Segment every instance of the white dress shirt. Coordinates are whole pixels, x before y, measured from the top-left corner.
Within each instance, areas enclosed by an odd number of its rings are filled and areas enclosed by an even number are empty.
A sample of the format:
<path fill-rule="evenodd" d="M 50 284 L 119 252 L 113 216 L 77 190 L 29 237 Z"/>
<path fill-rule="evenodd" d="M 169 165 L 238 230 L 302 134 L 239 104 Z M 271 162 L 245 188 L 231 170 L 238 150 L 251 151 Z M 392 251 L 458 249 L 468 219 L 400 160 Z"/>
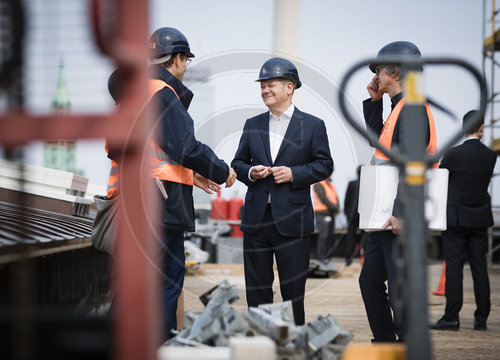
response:
<path fill-rule="evenodd" d="M 274 163 L 286 133 L 289 124 L 295 108 L 292 103 L 287 110 L 282 114 L 278 117 L 270 111 L 269 113 L 269 135 L 270 151 L 272 163 Z M 251 167 L 248 174 L 248 178 L 252 181 L 255 181 L 250 176 L 251 171 L 253 167 Z"/>
<path fill-rule="evenodd" d="M 289 108 L 279 117 L 275 116 L 270 110 L 269 117 L 269 137 L 271 158 L 273 163 L 275 162 L 278 152 L 280 148 L 292 116 L 295 108 L 292 103 Z"/>
<path fill-rule="evenodd" d="M 463 143 L 465 143 L 465 141 L 474 139 L 479 140 L 480 140 L 478 137 L 474 136 L 468 136 L 470 137 L 466 137 Z"/>

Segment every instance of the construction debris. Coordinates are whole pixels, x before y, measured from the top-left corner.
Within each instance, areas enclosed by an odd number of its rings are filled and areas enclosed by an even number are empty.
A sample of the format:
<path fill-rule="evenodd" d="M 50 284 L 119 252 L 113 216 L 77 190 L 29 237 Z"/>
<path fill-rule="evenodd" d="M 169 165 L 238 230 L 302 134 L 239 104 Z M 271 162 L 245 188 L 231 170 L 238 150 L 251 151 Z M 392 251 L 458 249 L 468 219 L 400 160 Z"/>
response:
<path fill-rule="evenodd" d="M 257 322 L 262 328 L 266 329 L 267 335 L 277 342 L 281 342 L 287 340 L 291 331 L 289 331 L 289 327 L 295 326 L 292 324 L 284 321 L 280 319 L 273 318 L 271 314 L 270 314 L 264 310 L 252 307 L 249 310 L 249 317 Z"/>
<path fill-rule="evenodd" d="M 319 316 L 317 319 L 310 323 L 305 324 L 302 328 L 302 331 L 306 333 L 307 345 L 310 352 L 314 353 L 320 350 L 325 346 L 335 341 L 335 344 L 345 346 L 353 338 L 352 334 L 335 320 L 332 315 L 328 315 L 324 317 Z"/>
<path fill-rule="evenodd" d="M 199 298 L 201 302 L 202 302 L 204 306 L 207 306 L 208 303 L 212 297 L 213 292 L 218 288 L 219 288 L 220 285 L 217 285 L 201 295 Z M 236 293 L 236 295 L 228 300 L 229 302 L 229 304 L 231 304 L 239 299 L 239 297 Z M 227 286 L 228 285 L 227 281 L 220 284 L 224 284 L 224 286 Z"/>
<path fill-rule="evenodd" d="M 294 319 L 292 303 L 291 301 L 284 301 L 286 302 L 267 304 L 262 304 L 257 307 L 260 309 L 262 309 L 270 313 L 273 318 L 282 320 L 293 324 L 295 323 Z"/>
<path fill-rule="evenodd" d="M 191 328 L 182 330 L 172 341 L 178 341 L 184 339 L 198 342 L 203 344 L 221 346 L 227 346 L 229 336 L 242 332 L 248 327 L 248 324 L 242 315 L 232 309 L 230 305 L 230 300 L 237 296 L 237 286 L 231 286 L 225 279 L 212 293 L 209 301 L 204 311 L 195 319 Z"/>
<path fill-rule="evenodd" d="M 293 321 L 293 313 L 290 302 L 262 305 L 257 308 L 250 308 L 248 313 L 240 313 L 234 310 L 230 304 L 237 296 L 237 288 L 225 280 L 216 287 L 201 296 L 208 301 L 203 313 L 185 312 L 184 321 L 185 329 L 165 344 L 171 346 L 179 346 L 202 347 L 211 346 L 224 347 L 229 346 L 232 339 L 241 338 L 235 343 L 246 343 L 244 337 L 251 337 L 264 336 L 275 343 L 277 351 L 276 359 L 283 360 L 335 360 L 339 359 L 343 350 L 353 336 L 350 332 L 341 325 L 330 315 L 324 317 L 320 316 L 315 320 L 302 326 L 296 326 Z"/>

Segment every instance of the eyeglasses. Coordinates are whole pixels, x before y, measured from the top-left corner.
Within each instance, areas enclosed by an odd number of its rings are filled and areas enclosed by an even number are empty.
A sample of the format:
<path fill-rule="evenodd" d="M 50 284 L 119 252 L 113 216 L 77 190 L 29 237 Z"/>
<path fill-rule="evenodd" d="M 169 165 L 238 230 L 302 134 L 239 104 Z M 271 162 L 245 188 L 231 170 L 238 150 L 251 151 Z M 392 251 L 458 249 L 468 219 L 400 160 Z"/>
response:
<path fill-rule="evenodd" d="M 185 58 L 186 60 L 186 67 L 189 66 L 192 60 L 189 56 L 191 54 L 187 52 L 183 52 L 182 54 L 181 52 L 181 59 Z"/>
<path fill-rule="evenodd" d="M 384 67 L 380 65 L 375 68 L 375 72 L 378 76 L 380 72 L 383 68 Z"/>

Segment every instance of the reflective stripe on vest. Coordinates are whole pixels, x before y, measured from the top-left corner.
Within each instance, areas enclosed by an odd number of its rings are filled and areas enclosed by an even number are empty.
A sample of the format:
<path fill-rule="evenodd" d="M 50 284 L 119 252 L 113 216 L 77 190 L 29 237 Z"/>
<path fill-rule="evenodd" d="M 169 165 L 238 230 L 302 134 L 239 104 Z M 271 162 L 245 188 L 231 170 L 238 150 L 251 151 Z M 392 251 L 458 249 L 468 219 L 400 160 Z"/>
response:
<path fill-rule="evenodd" d="M 107 190 L 107 196 L 108 198 L 112 198 L 118 196 L 119 192 L 119 184 L 120 172 L 119 165 L 116 161 L 112 160 L 111 161 L 111 167 L 108 181 Z M 106 141 L 105 143 L 105 148 L 107 154 L 108 152 L 108 146 Z"/>
<path fill-rule="evenodd" d="M 186 168 L 168 157 L 168 156 L 155 142 L 151 140 L 150 145 L 150 154 L 151 176 L 159 179 L 189 185 L 194 185 L 193 171 Z"/>
<path fill-rule="evenodd" d="M 151 176 L 154 178 L 190 185 L 194 185 L 193 176 L 193 171 L 182 166 L 171 159 L 168 156 L 152 139 L 149 144 L 150 154 Z M 120 170 L 118 162 L 111 160 L 111 169 L 108 181 L 107 193 L 107 197 L 110 198 L 118 195 L 119 191 Z M 148 101 L 159 91 L 166 87 L 173 91 L 180 102 L 180 98 L 172 87 L 164 81 L 156 79 L 150 79 L 148 84 L 149 86 L 149 95 L 147 101 Z M 105 148 L 108 154 L 108 146 L 106 141 Z"/>
<path fill-rule="evenodd" d="M 395 127 L 399 117 L 399 115 L 405 103 L 404 98 L 399 101 L 390 114 L 384 125 L 379 138 L 379 142 L 387 149 L 390 151 Z M 429 122 L 429 128 L 430 136 L 429 143 L 426 150 L 427 154 L 431 155 L 436 153 L 437 149 L 437 140 L 434 119 L 429 107 L 426 103 L 425 106 Z M 379 149 L 376 149 L 371 161 L 371 165 L 380 165 L 387 164 L 389 161 L 388 157 L 383 154 Z M 433 164 L 433 168 L 437 168 L 437 164 Z"/>
<path fill-rule="evenodd" d="M 163 180 L 189 185 L 194 185 L 193 171 L 185 167 L 169 158 L 168 154 L 163 151 L 152 139 L 150 142 L 150 153 L 151 176 Z M 157 79 L 150 79 L 149 83 L 150 99 L 157 92 L 168 86 L 180 101 L 179 97 L 172 86 L 161 80 Z"/>
<path fill-rule="evenodd" d="M 338 206 L 338 200 L 336 190 L 333 184 L 334 183 L 330 183 L 325 180 L 324 180 L 319 183 L 320 184 L 321 184 L 325 190 L 325 194 L 328 200 L 332 203 Z M 313 191 L 313 210 L 316 211 L 328 210 L 328 207 L 322 202 L 321 201 L 316 192 L 317 191 Z"/>

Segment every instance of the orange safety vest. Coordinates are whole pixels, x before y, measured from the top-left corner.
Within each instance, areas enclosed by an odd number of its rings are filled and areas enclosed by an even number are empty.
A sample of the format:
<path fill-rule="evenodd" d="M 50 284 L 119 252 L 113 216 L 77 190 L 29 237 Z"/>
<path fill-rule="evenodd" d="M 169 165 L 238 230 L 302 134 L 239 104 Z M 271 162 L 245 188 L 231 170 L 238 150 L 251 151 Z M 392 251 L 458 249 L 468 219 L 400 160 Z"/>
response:
<path fill-rule="evenodd" d="M 151 176 L 159 179 L 193 186 L 194 182 L 194 178 L 193 171 L 183 166 L 171 159 L 169 157 L 152 139 L 149 144 L 150 154 Z M 112 160 L 110 165 L 112 165 L 108 182 L 107 197 L 110 198 L 117 195 L 119 191 L 119 183 L 120 175 L 119 164 Z M 180 99 L 174 88 L 162 80 L 156 79 L 149 79 L 149 92 L 148 101 L 159 91 L 166 87 L 173 91 L 177 98 Z M 106 143 L 106 152 L 108 152 L 108 148 Z"/>
<path fill-rule="evenodd" d="M 112 160 L 111 161 L 111 165 L 110 174 L 108 179 L 107 192 L 107 196 L 108 198 L 112 198 L 118 196 L 119 188 L 119 184 L 120 172 L 119 165 L 116 161 Z M 105 146 L 106 153 L 108 153 L 108 146 L 106 141 Z"/>
<path fill-rule="evenodd" d="M 333 203 L 338 206 L 338 199 L 335 187 L 332 182 L 327 182 L 327 180 L 323 180 L 318 184 L 321 184 L 325 190 L 325 194 L 328 199 L 331 203 Z M 316 213 L 316 211 L 328 210 L 328 207 L 321 201 L 316 192 L 317 191 L 314 191 L 313 198 L 313 209 Z"/>
<path fill-rule="evenodd" d="M 384 125 L 379 138 L 379 142 L 387 149 L 390 150 L 391 148 L 394 131 L 400 112 L 405 104 L 404 97 L 396 105 L 390 114 Z M 430 136 L 429 143 L 426 150 L 427 154 L 431 155 L 437 153 L 437 145 L 435 125 L 433 116 L 428 105 L 425 104 L 427 114 L 429 121 Z M 385 164 L 390 160 L 378 149 L 376 149 L 371 161 L 371 165 L 380 165 Z M 433 164 L 433 168 L 437 168 L 437 164 Z"/>
<path fill-rule="evenodd" d="M 152 167 L 152 172 L 150 176 L 164 180 L 193 186 L 194 182 L 194 171 L 183 166 L 171 159 L 169 157 L 154 141 L 150 141 L 150 146 L 151 154 L 150 163 Z M 149 84 L 150 98 L 157 92 L 166 87 L 173 91 L 176 96 L 180 101 L 179 97 L 172 86 L 161 80 L 157 79 L 150 79 Z"/>

